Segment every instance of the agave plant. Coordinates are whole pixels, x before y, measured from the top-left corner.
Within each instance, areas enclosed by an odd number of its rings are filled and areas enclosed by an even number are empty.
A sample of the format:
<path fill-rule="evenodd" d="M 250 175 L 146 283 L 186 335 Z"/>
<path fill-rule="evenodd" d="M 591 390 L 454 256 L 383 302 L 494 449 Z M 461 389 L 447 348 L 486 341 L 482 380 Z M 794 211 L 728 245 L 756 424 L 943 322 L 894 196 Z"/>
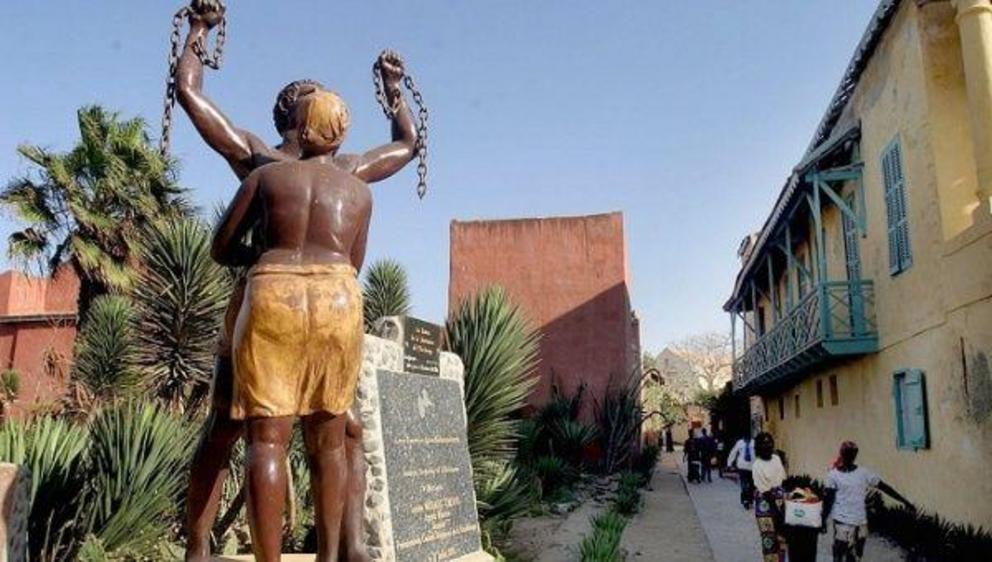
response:
<path fill-rule="evenodd" d="M 375 262 L 367 269 L 363 286 L 365 332 L 371 332 L 375 322 L 384 317 L 408 314 L 411 308 L 411 300 L 407 276 L 403 266 L 394 260 L 383 259 Z"/>
<path fill-rule="evenodd" d="M 125 296 L 105 295 L 95 299 L 81 330 L 76 346 L 76 359 L 73 371 L 73 382 L 82 386 L 88 394 L 98 400 L 110 400 L 131 394 L 141 387 L 143 376 L 137 364 L 137 353 L 135 333 L 135 313 L 131 303 Z"/>
<path fill-rule="evenodd" d="M 508 465 L 514 458 L 518 436 L 518 415 L 536 381 L 532 374 L 537 358 L 538 332 L 528 324 L 520 310 L 512 304 L 503 288 L 492 287 L 463 302 L 449 318 L 446 327 L 446 343 L 448 350 L 461 356 L 465 366 L 465 400 L 467 416 L 467 436 L 477 496 L 486 500 L 489 504 L 480 506 L 481 518 L 508 520 L 530 507 L 532 496 L 516 474 L 509 472 Z M 498 502 L 492 500 L 494 490 L 502 490 L 507 496 Z"/>
<path fill-rule="evenodd" d="M 31 472 L 31 510 L 28 523 L 29 539 L 29 552 L 31 559 L 39 562 L 59 560 L 65 554 L 61 539 L 71 532 L 70 527 L 75 516 L 73 499 L 77 497 L 78 491 L 85 479 L 85 473 L 82 467 L 83 454 L 87 446 L 88 436 L 85 427 L 65 420 L 42 417 L 28 422 L 12 420 L 0 425 L 0 461 L 26 466 Z"/>
<path fill-rule="evenodd" d="M 537 380 L 531 375 L 536 364 L 538 332 L 530 326 L 519 309 L 511 303 L 503 288 L 492 287 L 463 302 L 450 317 L 446 326 L 447 348 L 461 357 L 465 366 L 465 395 L 468 441 L 473 467 L 496 466 L 510 462 L 515 452 L 518 422 L 516 418 Z"/>
<path fill-rule="evenodd" d="M 148 230 L 143 253 L 143 267 L 134 294 L 138 317 L 137 339 L 141 344 L 137 357 L 138 364 L 147 372 L 147 382 L 156 396 L 175 410 L 193 410 L 208 392 L 215 345 L 215 335 L 220 331 L 226 306 L 231 292 L 230 277 L 210 256 L 211 233 L 206 224 L 194 217 L 167 221 Z"/>
<path fill-rule="evenodd" d="M 184 420 L 155 405 L 147 403 L 127 402 L 102 410 L 91 423 L 91 441 L 87 456 L 89 479 L 80 499 L 79 522 L 86 534 L 92 534 L 108 553 L 151 553 L 158 543 L 168 536 L 172 519 L 180 508 L 180 499 L 187 475 L 186 466 L 191 456 L 194 433 Z"/>

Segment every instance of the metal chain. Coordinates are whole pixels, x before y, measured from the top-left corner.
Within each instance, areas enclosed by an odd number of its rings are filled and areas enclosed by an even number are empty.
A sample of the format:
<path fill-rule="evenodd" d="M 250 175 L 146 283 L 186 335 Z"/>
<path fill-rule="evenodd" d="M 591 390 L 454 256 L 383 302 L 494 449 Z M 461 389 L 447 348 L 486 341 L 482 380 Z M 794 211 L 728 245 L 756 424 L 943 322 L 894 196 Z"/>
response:
<path fill-rule="evenodd" d="M 175 13 L 172 22 L 172 31 L 170 39 L 169 67 L 166 86 L 160 143 L 160 152 L 164 157 L 168 157 L 171 141 L 172 115 L 176 100 L 177 83 L 176 82 L 181 43 L 182 39 L 181 35 L 184 20 L 188 19 L 193 12 L 189 6 L 185 6 Z M 192 45 L 193 50 L 202 64 L 214 69 L 219 69 L 223 56 L 223 51 L 227 36 L 227 26 L 226 17 L 222 17 L 218 27 L 218 35 L 212 55 L 208 54 L 204 44 L 205 36 Z M 224 10 L 224 3 L 220 2 L 220 8 Z"/>
<path fill-rule="evenodd" d="M 408 74 L 404 74 L 403 83 L 410 92 L 418 109 L 418 117 L 417 130 L 418 136 L 415 148 L 418 159 L 417 171 L 418 175 L 417 193 L 419 198 L 423 199 L 427 190 L 427 159 L 428 153 L 427 144 L 429 111 L 424 103 L 423 98 L 412 77 Z M 395 118 L 399 110 L 399 97 L 394 104 L 390 105 L 382 82 L 380 62 L 376 61 L 373 66 L 373 79 L 375 90 L 375 96 L 386 117 L 391 120 Z"/>

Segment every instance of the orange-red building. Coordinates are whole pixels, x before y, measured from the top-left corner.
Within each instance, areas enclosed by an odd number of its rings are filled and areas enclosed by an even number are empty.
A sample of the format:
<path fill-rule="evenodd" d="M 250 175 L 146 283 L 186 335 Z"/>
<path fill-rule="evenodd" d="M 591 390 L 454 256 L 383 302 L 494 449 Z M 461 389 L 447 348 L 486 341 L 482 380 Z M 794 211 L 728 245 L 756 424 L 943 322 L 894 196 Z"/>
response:
<path fill-rule="evenodd" d="M 545 403 L 550 394 L 553 373 L 565 391 L 571 393 L 584 381 L 587 385 L 587 398 L 582 415 L 588 420 L 593 412 L 589 397 L 600 401 L 612 376 L 628 375 L 640 367 L 639 325 L 631 306 L 629 273 L 622 212 L 589 216 L 451 222 L 449 308 L 453 309 L 462 299 L 493 283 L 503 286 L 542 333 L 538 371 L 540 382 L 529 400 L 532 407 Z"/>
<path fill-rule="evenodd" d="M 23 412 L 58 400 L 64 392 L 76 334 L 78 279 L 69 269 L 63 269 L 53 279 L 33 277 L 11 270 L 0 275 L 0 370 L 14 369 L 20 376 L 20 390 L 13 404 L 12 413 Z"/>

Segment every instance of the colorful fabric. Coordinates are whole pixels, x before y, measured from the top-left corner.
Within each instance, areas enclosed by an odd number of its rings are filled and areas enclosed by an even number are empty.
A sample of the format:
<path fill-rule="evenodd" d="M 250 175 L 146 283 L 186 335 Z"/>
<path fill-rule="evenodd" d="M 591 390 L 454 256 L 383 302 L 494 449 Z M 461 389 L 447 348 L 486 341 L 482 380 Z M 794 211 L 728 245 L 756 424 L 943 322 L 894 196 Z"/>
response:
<path fill-rule="evenodd" d="M 771 502 L 774 502 L 777 513 L 782 513 L 784 508 L 784 491 L 780 488 L 775 488 L 764 494 L 755 493 L 755 513 L 760 537 L 763 562 L 785 562 L 787 555 L 787 543 L 776 523 L 775 511 Z"/>
<path fill-rule="evenodd" d="M 853 525 L 849 525 L 834 520 L 834 533 L 833 556 L 835 562 L 857 562 L 861 560 L 864 552 L 868 532 L 867 524 Z"/>
<path fill-rule="evenodd" d="M 363 312 L 362 295 L 354 267 L 345 264 L 295 265 L 263 264 L 253 267 L 249 273 L 246 292 L 235 328 L 233 341 L 234 383 L 231 417 L 237 419 L 257 417 L 302 416 L 318 412 L 341 414 L 353 403 L 360 368 L 363 337 Z"/>

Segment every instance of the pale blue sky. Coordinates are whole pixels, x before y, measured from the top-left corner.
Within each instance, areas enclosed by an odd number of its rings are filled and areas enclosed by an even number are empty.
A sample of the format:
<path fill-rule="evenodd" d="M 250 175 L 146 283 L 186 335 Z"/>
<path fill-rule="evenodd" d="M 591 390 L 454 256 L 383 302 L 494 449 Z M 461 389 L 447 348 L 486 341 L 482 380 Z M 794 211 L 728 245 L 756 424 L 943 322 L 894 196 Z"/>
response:
<path fill-rule="evenodd" d="M 416 200 L 414 167 L 377 187 L 369 260 L 390 255 L 409 269 L 416 315 L 439 322 L 446 313 L 449 221 L 624 211 L 631 263 L 633 303 L 641 318 L 643 345 L 652 352 L 690 332 L 730 328 L 722 308 L 736 270 L 735 249 L 746 232 L 760 227 L 787 173 L 801 156 L 875 7 L 876 0 L 714 0 L 703 2 L 428 1 L 406 2 L 283 0 L 276 2 L 230 0 L 230 38 L 223 69 L 208 74 L 206 90 L 237 124 L 275 141 L 270 115 L 274 95 L 289 80 L 313 76 L 341 93 L 352 107 L 353 129 L 344 149 L 361 150 L 388 139 L 388 127 L 372 96 L 370 66 L 381 49 L 392 46 L 404 56 L 431 109 L 431 191 L 423 203 Z M 0 91 L 0 179 L 6 180 L 26 169 L 13 150 L 23 140 L 65 150 L 78 138 L 73 115 L 79 105 L 96 102 L 128 115 L 143 114 L 158 135 L 171 16 L 180 2 L 47 0 L 0 2 L 0 43 L 5 81 Z M 206 209 L 230 197 L 238 185 L 223 161 L 207 150 L 180 112 L 172 146 L 182 161 L 182 180 Z M 8 216 L 0 224 L 3 238 L 14 228 Z"/>

